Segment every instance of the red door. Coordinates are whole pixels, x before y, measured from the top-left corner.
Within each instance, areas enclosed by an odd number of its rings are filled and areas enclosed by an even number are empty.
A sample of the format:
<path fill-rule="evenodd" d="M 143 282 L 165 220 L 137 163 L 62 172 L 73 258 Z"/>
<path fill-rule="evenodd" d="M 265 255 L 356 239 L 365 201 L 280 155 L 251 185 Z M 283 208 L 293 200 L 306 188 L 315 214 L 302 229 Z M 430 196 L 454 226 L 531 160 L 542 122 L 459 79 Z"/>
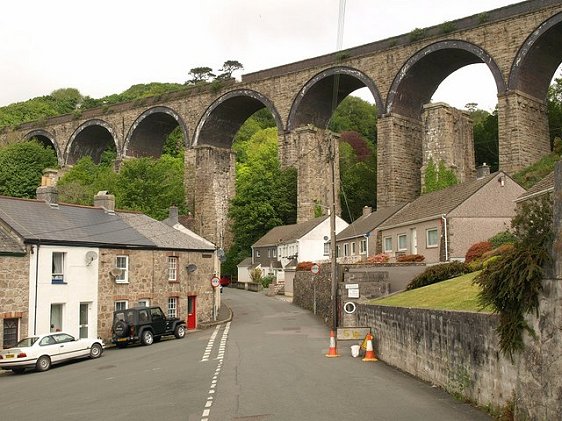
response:
<path fill-rule="evenodd" d="M 196 329 L 196 296 L 188 296 L 188 307 L 187 324 L 187 328 L 190 329 Z"/>

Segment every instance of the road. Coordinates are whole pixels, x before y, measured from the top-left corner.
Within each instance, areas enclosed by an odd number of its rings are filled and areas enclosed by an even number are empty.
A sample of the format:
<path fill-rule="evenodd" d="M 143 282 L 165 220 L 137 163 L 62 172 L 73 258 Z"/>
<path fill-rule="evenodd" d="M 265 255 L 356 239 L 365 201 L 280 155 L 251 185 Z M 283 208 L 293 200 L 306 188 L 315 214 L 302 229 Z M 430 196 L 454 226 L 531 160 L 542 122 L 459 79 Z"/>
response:
<path fill-rule="evenodd" d="M 148 347 L 135 346 L 124 349 L 107 349 L 101 359 L 66 363 L 43 373 L 28 372 L 22 375 L 7 373 L 0 375 L 0 419 L 18 420 L 86 420 L 111 419 L 209 421 L 236 420 L 240 421 L 301 420 L 489 420 L 488 415 L 454 399 L 444 392 L 379 362 L 364 362 L 359 358 L 352 358 L 347 344 L 338 343 L 339 358 L 325 358 L 329 345 L 329 330 L 308 312 L 281 300 L 253 293 L 226 288 L 222 296 L 223 302 L 232 308 L 234 315 L 232 322 L 202 331 L 190 332 L 184 340 L 165 340 Z"/>

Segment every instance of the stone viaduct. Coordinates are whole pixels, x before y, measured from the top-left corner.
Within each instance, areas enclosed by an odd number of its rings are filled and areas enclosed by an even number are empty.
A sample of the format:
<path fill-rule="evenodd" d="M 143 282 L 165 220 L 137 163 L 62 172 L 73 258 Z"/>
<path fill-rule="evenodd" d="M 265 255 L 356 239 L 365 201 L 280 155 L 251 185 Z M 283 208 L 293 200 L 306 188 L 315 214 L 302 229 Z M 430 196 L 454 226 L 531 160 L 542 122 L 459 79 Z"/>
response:
<path fill-rule="evenodd" d="M 71 165 L 84 155 L 90 155 L 98 162 L 102 151 L 111 146 L 116 148 L 120 160 L 143 156 L 160 156 L 165 138 L 175 127 L 181 127 L 185 141 L 186 195 L 199 233 L 221 246 L 228 223 L 226 216 L 229 199 L 234 195 L 235 158 L 231 150 L 233 137 L 243 122 L 255 112 L 265 107 L 271 112 L 277 124 L 280 162 L 285 166 L 296 166 L 298 170 L 298 220 L 311 218 L 316 203 L 329 204 L 331 136 L 326 128 L 335 106 L 353 91 L 366 86 L 372 94 L 377 108 L 378 152 L 377 198 L 379 208 L 407 201 L 419 195 L 423 158 L 424 108 L 441 82 L 454 71 L 471 64 L 485 63 L 495 81 L 498 99 L 500 168 L 512 173 L 550 152 L 545 100 L 549 84 L 562 59 L 562 3 L 558 0 L 530 0 L 384 40 L 278 67 L 244 75 L 242 81 L 194 88 L 24 124 L 0 134 L 0 141 L 9 142 L 35 138 L 55 148 L 61 166 Z"/>

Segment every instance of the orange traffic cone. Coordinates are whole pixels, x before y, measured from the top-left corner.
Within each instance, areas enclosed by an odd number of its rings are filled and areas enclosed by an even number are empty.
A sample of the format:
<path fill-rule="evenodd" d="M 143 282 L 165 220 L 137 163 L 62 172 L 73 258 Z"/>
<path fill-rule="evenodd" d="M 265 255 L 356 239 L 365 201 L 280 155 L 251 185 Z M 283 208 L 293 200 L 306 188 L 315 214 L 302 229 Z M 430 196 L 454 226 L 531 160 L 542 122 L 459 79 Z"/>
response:
<path fill-rule="evenodd" d="M 335 332 L 332 330 L 330 332 L 330 345 L 329 350 L 327 355 L 326 353 L 326 357 L 337 357 L 341 356 L 337 353 L 336 344 Z"/>
<path fill-rule="evenodd" d="M 378 361 L 375 354 L 373 347 L 373 343 L 372 342 L 374 338 L 371 334 L 372 333 L 367 333 L 366 338 L 365 336 L 366 346 L 366 350 L 365 357 L 361 360 L 364 361 Z"/>

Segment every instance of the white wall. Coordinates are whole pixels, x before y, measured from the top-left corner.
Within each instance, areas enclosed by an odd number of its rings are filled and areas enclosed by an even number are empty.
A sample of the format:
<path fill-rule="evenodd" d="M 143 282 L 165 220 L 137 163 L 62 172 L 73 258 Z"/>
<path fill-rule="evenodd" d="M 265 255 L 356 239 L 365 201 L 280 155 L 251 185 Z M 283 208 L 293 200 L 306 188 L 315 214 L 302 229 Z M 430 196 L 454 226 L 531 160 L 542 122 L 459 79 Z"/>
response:
<path fill-rule="evenodd" d="M 326 241 L 324 237 L 330 237 L 330 218 L 328 218 L 321 223 L 299 240 L 298 251 L 298 262 L 309 261 L 315 262 L 328 259 L 329 257 L 324 255 L 324 245 Z M 347 222 L 336 216 L 336 235 L 348 226 Z"/>
<path fill-rule="evenodd" d="M 79 337 L 79 315 L 81 303 L 88 303 L 88 337 L 97 337 L 98 303 L 98 278 L 99 248 L 40 245 L 37 252 L 37 246 L 33 246 L 33 254 L 30 259 L 29 300 L 29 334 L 40 334 L 50 332 L 51 304 L 62 304 L 62 330 L 74 336 Z M 52 284 L 52 256 L 53 252 L 65 252 L 64 273 L 64 284 Z M 87 265 L 85 256 L 88 251 L 95 252 L 98 258 Z"/>

